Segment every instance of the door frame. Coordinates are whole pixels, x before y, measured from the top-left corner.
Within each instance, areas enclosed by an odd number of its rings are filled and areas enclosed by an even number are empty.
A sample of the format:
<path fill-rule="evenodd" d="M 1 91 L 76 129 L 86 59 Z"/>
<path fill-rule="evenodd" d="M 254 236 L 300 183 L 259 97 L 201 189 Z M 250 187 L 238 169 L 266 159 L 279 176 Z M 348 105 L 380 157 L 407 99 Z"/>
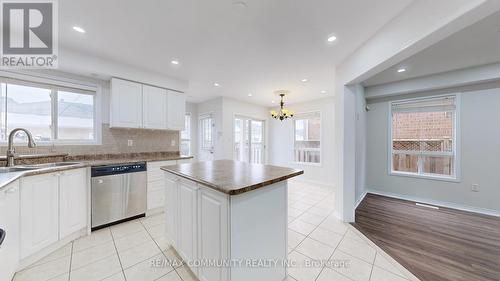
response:
<path fill-rule="evenodd" d="M 268 133 L 267 119 L 250 115 L 237 113 L 233 113 L 231 132 L 232 132 L 231 137 L 232 143 L 230 144 L 234 147 L 231 150 L 233 161 L 235 158 L 234 152 L 235 138 L 235 119 L 238 117 L 249 119 L 249 120 L 260 121 L 263 123 L 263 148 L 264 150 L 263 155 L 263 159 L 262 164 L 267 164 L 268 154 L 268 141 L 267 137 Z M 250 128 L 250 143 L 251 141 L 251 126 Z"/>
<path fill-rule="evenodd" d="M 211 131 L 212 137 L 212 151 L 211 149 L 212 159 L 210 160 L 215 160 L 215 144 L 216 130 L 215 112 L 211 111 L 207 112 L 198 114 L 198 121 L 197 119 L 198 125 L 198 133 L 197 131 L 198 138 L 197 145 L 198 155 L 198 159 L 200 159 L 201 154 L 202 156 L 202 151 L 205 151 L 205 149 L 202 149 L 202 131 L 201 120 L 206 116 L 210 116 L 212 120 L 212 133 Z M 206 153 L 210 153 L 209 151 Z"/>

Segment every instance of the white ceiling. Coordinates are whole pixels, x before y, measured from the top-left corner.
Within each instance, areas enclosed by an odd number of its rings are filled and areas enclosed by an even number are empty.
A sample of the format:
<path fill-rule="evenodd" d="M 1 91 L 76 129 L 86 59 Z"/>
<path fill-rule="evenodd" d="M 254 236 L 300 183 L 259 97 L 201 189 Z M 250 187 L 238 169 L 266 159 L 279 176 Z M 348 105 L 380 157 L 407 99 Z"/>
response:
<path fill-rule="evenodd" d="M 364 81 L 362 85 L 371 86 L 419 77 L 449 71 L 500 62 L 500 11 L 454 34 L 419 53 L 383 71 Z M 405 68 L 407 70 L 401 74 L 396 71 L 401 68 Z"/>
<path fill-rule="evenodd" d="M 159 0 L 137 1 L 109 0 L 73 0 L 60 2 L 59 34 L 60 48 L 78 52 L 189 81 L 189 95 L 191 101 L 201 101 L 220 96 L 227 96 L 257 104 L 271 106 L 274 90 L 285 89 L 292 91 L 287 102 L 305 101 L 333 95 L 335 65 L 339 63 L 409 4 L 412 0 L 316 0 L 312 1 L 296 0 L 247 0 L 243 2 L 228 0 Z M 326 39 L 332 33 L 339 38 L 334 44 L 327 44 Z M 76 25 L 86 29 L 86 34 L 77 33 L 71 28 Z M 176 67 L 169 63 L 175 58 L 182 63 Z M 213 87 L 214 82 L 220 83 L 221 87 Z M 96 68 L 95 73 L 105 75 Z M 326 90 L 328 94 L 321 94 L 320 90 Z M 308 83 L 300 82 L 307 77 Z"/>

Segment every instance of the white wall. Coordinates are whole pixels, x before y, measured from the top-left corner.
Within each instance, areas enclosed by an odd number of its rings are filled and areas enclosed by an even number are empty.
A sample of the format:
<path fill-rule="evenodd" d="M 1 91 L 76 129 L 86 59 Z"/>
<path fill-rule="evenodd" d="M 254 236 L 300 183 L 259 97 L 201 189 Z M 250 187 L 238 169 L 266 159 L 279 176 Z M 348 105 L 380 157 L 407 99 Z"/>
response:
<path fill-rule="evenodd" d="M 222 115 L 222 107 L 223 105 L 222 98 L 217 98 L 197 104 L 198 115 L 197 120 L 200 115 L 208 114 L 212 114 L 214 119 L 215 126 L 214 145 L 214 156 L 213 154 L 214 159 L 224 159 L 223 154 L 223 147 L 222 138 L 223 134 L 222 121 L 223 116 Z M 202 152 L 200 151 L 199 142 L 198 143 L 197 151 L 199 157 Z M 200 138 L 200 132 L 197 132 L 196 136 L 199 141 Z"/>
<path fill-rule="evenodd" d="M 233 159 L 234 157 L 233 145 L 234 131 L 234 119 L 235 115 L 240 115 L 265 121 L 265 135 L 268 136 L 268 111 L 266 107 L 251 104 L 224 97 L 220 97 L 208 101 L 197 104 L 198 116 L 207 113 L 212 113 L 214 117 L 215 127 L 215 132 L 214 159 Z M 199 137 L 199 132 L 196 136 Z"/>
<path fill-rule="evenodd" d="M 356 103 L 354 99 L 350 85 L 358 83 L 383 70 L 407 58 L 459 30 L 499 10 L 500 6 L 500 1 L 469 1 L 463 0 L 457 1 L 451 0 L 441 1 L 423 0 L 421 1 L 414 1 L 400 14 L 388 23 L 337 67 L 334 79 L 335 83 L 335 130 L 335 149 L 337 157 L 334 167 L 335 183 L 337 187 L 335 207 L 337 216 L 346 221 L 354 221 L 356 182 L 356 167 L 355 160 L 356 156 L 355 141 L 356 132 L 355 111 Z"/>
<path fill-rule="evenodd" d="M 196 104 L 188 102 L 186 104 L 186 113 L 189 113 L 191 116 L 191 124 L 190 122 L 191 128 L 190 132 L 191 134 L 191 148 L 190 146 L 191 155 L 194 156 L 194 159 L 197 160 L 198 148 L 198 141 L 197 143 L 198 137 L 197 138 L 198 130 L 198 108 L 197 104 Z"/>
<path fill-rule="evenodd" d="M 298 178 L 300 179 L 329 186 L 332 186 L 335 179 L 334 170 L 335 157 L 334 142 L 335 135 L 334 124 L 334 98 L 327 98 L 303 103 L 298 103 L 287 106 L 297 114 L 302 112 L 321 111 L 321 166 L 315 166 L 300 164 L 295 164 L 293 160 L 293 150 L 294 146 L 293 139 L 293 119 L 281 121 L 274 119 L 270 120 L 269 137 L 269 163 L 275 165 L 286 166 L 305 170 L 304 174 Z"/>
<path fill-rule="evenodd" d="M 268 129 L 269 125 L 268 124 L 269 111 L 265 107 L 251 104 L 247 103 L 224 97 L 222 98 L 223 104 L 222 108 L 223 112 L 223 116 L 222 120 L 223 124 L 222 151 L 222 157 L 225 159 L 234 159 L 233 140 L 234 142 L 234 119 L 235 115 L 239 115 L 265 121 L 265 131 L 266 147 L 268 147 L 267 142 L 269 138 Z"/>
<path fill-rule="evenodd" d="M 500 178 L 498 158 L 500 154 L 500 88 L 464 92 L 461 97 L 461 165 L 461 181 L 457 183 L 425 179 L 421 179 L 388 175 L 388 120 L 389 108 L 386 100 L 370 104 L 370 110 L 367 114 L 367 183 L 368 189 L 380 192 L 412 197 L 436 203 L 444 202 L 450 203 L 455 207 L 462 207 L 470 209 L 478 209 L 485 212 L 496 212 L 500 215 L 500 190 L 499 186 Z M 471 192 L 471 184 L 480 184 L 480 192 Z"/>

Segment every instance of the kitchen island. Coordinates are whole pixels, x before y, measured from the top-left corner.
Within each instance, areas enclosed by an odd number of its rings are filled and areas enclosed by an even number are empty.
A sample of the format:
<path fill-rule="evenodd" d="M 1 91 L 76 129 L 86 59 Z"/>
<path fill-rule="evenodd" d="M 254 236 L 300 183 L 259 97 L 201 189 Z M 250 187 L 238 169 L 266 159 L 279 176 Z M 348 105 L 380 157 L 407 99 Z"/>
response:
<path fill-rule="evenodd" d="M 204 281 L 244 281 L 249 280 L 282 281 L 286 276 L 287 240 L 287 179 L 300 175 L 304 171 L 281 167 L 247 163 L 229 160 L 212 161 L 191 163 L 162 167 L 165 172 L 166 190 L 165 210 L 166 216 L 166 235 L 174 248 L 198 278 Z"/>

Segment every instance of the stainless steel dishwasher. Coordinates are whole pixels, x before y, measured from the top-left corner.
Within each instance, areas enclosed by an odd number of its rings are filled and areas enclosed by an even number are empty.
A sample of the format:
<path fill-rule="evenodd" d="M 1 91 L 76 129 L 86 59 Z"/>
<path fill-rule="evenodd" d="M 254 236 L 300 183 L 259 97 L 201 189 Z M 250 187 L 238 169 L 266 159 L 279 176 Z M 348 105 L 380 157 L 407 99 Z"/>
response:
<path fill-rule="evenodd" d="M 147 185 L 146 162 L 92 167 L 91 172 L 92 181 L 91 186 L 91 206 L 92 210 L 91 215 L 91 225 L 93 230 L 139 217 L 144 216 L 147 208 Z"/>

